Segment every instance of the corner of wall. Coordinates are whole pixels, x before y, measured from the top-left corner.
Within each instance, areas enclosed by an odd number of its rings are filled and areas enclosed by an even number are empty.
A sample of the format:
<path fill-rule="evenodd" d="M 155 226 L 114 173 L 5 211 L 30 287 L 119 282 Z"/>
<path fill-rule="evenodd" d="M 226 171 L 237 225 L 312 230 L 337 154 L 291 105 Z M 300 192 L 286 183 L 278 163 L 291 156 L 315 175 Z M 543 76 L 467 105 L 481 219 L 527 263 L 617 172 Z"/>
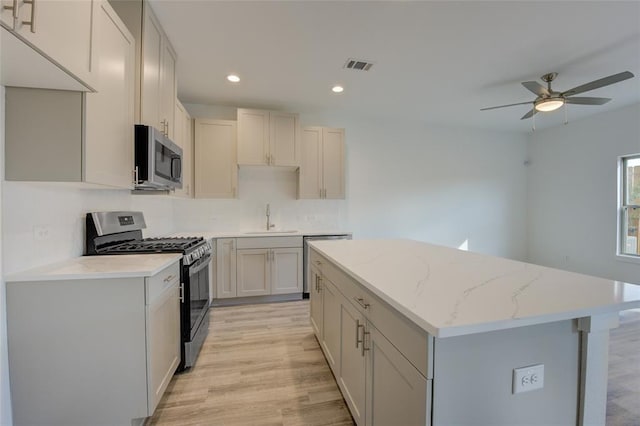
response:
<path fill-rule="evenodd" d="M 11 400 L 9 378 L 6 322 L 6 284 L 2 278 L 3 274 L 2 238 L 0 238 L 0 425 L 7 426 L 12 425 Z M 2 235 L 2 202 L 4 179 L 4 109 L 5 90 L 4 86 L 0 86 L 0 186 L 0 235 Z"/>

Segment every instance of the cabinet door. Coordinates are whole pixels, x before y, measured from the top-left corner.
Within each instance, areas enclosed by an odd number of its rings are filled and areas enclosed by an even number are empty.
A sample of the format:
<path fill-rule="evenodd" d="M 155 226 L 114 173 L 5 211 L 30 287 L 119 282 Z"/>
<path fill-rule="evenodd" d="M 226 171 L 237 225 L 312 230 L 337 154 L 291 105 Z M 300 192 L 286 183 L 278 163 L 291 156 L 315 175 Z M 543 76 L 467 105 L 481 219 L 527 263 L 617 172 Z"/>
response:
<path fill-rule="evenodd" d="M 321 282 L 323 294 L 323 339 L 321 343 L 327 361 L 335 376 L 339 378 L 340 368 L 340 322 L 341 302 L 342 296 L 334 285 L 324 277 L 321 277 Z"/>
<path fill-rule="evenodd" d="M 368 324 L 366 330 L 370 333 L 366 342 L 367 354 L 366 425 L 385 425 L 396 424 L 410 426 L 427 424 L 427 413 L 431 413 L 430 404 L 431 398 L 429 394 L 428 381 L 378 330 Z"/>
<path fill-rule="evenodd" d="M 236 251 L 237 255 L 237 297 L 268 295 L 271 292 L 270 249 L 243 249 Z"/>
<path fill-rule="evenodd" d="M 303 269 L 302 259 L 303 253 L 303 248 L 278 248 L 271 250 L 271 294 L 281 294 L 302 293 Z"/>
<path fill-rule="evenodd" d="M 17 16 L 18 10 L 18 0 L 0 0 L 0 20 L 4 26 L 5 26 L 13 30 L 14 26 L 14 16 Z M 16 8 L 14 12 L 14 7 Z"/>
<path fill-rule="evenodd" d="M 183 149 L 182 164 L 182 171 L 183 177 L 182 188 L 175 191 L 175 195 L 189 198 L 193 197 L 193 141 L 191 129 L 192 122 L 186 110 L 178 100 L 175 105 L 175 129 L 173 141 Z"/>
<path fill-rule="evenodd" d="M 217 298 L 225 298 L 236 297 L 237 293 L 236 273 L 236 258 L 235 239 L 216 239 L 216 267 L 217 277 L 216 282 Z"/>
<path fill-rule="evenodd" d="M 338 129 L 324 128 L 323 133 L 322 160 L 322 175 L 324 198 L 331 199 L 345 199 L 345 177 L 344 144 L 344 129 Z"/>
<path fill-rule="evenodd" d="M 194 128 L 195 132 L 195 198 L 235 198 L 237 193 L 237 178 L 238 174 L 237 163 L 236 121 L 219 120 L 196 119 Z"/>
<path fill-rule="evenodd" d="M 340 317 L 340 366 L 339 383 L 348 406 L 355 421 L 359 425 L 364 425 L 365 415 L 365 405 L 366 395 L 365 391 L 366 377 L 366 360 L 364 347 L 365 333 L 365 320 L 357 310 L 347 300 L 343 299 L 341 304 Z M 393 421 L 391 424 L 402 424 Z"/>
<path fill-rule="evenodd" d="M 163 45 L 162 40 L 163 36 L 163 32 L 160 25 L 147 3 L 144 8 L 143 32 L 142 39 L 141 82 L 140 117 L 142 124 L 153 126 L 162 131 L 166 130 L 161 122 L 161 114 L 160 110 L 161 100 L 161 72 L 163 65 L 162 61 Z"/>
<path fill-rule="evenodd" d="M 310 322 L 319 342 L 322 342 L 323 338 L 323 289 L 318 272 L 312 267 L 309 274 L 310 278 L 308 285 L 308 289 L 310 297 Z"/>
<path fill-rule="evenodd" d="M 180 312 L 179 289 L 177 281 L 173 285 L 165 290 L 152 304 L 147 306 L 147 353 L 148 363 L 147 367 L 148 375 L 148 415 L 152 415 L 172 377 L 180 361 Z"/>
<path fill-rule="evenodd" d="M 55 1 L 45 1 L 37 0 L 30 4 L 24 2 L 20 0 L 17 4 L 19 8 L 15 29 L 19 36 L 26 40 L 90 87 L 95 88 L 97 81 L 97 72 L 92 43 L 94 40 L 100 0 L 75 1 L 71 0 Z M 27 25 L 23 22 L 33 22 Z"/>
<path fill-rule="evenodd" d="M 269 164 L 269 111 L 260 110 L 238 109 L 237 113 L 238 123 L 238 164 L 243 165 L 265 165 Z"/>
<path fill-rule="evenodd" d="M 282 166 L 298 166 L 300 161 L 300 136 L 299 115 L 294 113 L 270 112 L 270 163 L 271 165 Z"/>
<path fill-rule="evenodd" d="M 299 198 L 304 199 L 315 199 L 322 198 L 322 137 L 323 129 L 320 127 L 306 127 L 302 130 L 301 151 L 301 158 L 299 174 Z"/>
<path fill-rule="evenodd" d="M 175 118 L 175 106 L 177 98 L 176 75 L 176 68 L 177 56 L 163 32 L 162 47 L 162 60 L 160 94 L 160 121 L 164 126 L 164 130 L 169 138 L 173 139 L 175 133 L 182 130 L 176 127 Z"/>
<path fill-rule="evenodd" d="M 132 188 L 133 150 L 134 96 L 135 40 L 123 23 L 107 2 L 102 2 L 98 18 L 99 33 L 96 42 L 96 52 L 99 57 L 99 92 L 86 94 L 86 119 L 83 169 L 84 179 L 87 182 L 128 189 Z"/>

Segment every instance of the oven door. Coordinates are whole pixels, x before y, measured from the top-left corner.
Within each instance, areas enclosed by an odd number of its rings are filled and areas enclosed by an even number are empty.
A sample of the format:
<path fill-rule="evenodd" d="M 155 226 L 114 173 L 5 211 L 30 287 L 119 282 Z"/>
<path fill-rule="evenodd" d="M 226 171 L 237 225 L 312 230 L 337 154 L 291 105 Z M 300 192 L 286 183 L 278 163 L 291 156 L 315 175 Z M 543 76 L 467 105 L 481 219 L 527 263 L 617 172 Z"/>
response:
<path fill-rule="evenodd" d="M 193 264 L 188 266 L 188 275 L 189 319 L 189 341 L 193 340 L 199 328 L 204 316 L 207 314 L 209 306 L 209 265 L 212 258 L 209 253 L 199 259 Z"/>

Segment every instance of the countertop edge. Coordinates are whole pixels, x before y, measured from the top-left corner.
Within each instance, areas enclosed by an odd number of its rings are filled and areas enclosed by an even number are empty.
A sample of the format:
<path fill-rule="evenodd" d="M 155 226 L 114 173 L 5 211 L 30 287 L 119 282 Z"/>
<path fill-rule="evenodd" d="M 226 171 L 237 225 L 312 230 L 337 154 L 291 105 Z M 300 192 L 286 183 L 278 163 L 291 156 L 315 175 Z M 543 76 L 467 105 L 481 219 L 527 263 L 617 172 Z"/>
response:
<path fill-rule="evenodd" d="M 31 271 L 18 272 L 7 275 L 2 278 L 6 283 L 56 281 L 69 280 L 100 279 L 139 278 L 150 277 L 155 275 L 167 267 L 180 260 L 183 255 L 178 253 L 164 253 L 167 259 L 159 263 L 150 269 L 143 269 L 131 271 L 110 271 L 98 272 L 76 273 L 48 274 L 45 272 L 46 268 L 65 265 L 73 261 L 88 257 L 83 256 L 35 268 Z"/>
<path fill-rule="evenodd" d="M 347 268 L 334 258 L 318 247 L 312 247 L 324 257 L 332 261 L 332 264 L 390 306 L 414 324 L 429 334 L 437 338 L 446 338 L 522 327 L 591 316 L 601 314 L 617 312 L 640 307 L 640 301 L 631 301 L 591 308 L 585 308 L 549 314 L 539 315 L 523 318 L 512 318 L 507 320 L 493 321 L 476 324 L 440 327 L 434 325 L 412 312 L 387 294 Z"/>

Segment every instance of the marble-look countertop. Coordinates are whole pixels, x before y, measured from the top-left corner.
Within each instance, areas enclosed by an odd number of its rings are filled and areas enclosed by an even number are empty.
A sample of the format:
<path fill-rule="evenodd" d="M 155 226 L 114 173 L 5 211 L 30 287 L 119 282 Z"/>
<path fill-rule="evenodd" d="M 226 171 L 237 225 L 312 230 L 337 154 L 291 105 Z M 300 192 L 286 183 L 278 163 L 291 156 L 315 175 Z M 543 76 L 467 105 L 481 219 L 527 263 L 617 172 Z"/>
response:
<path fill-rule="evenodd" d="M 411 240 L 341 240 L 312 242 L 312 247 L 357 281 L 389 304 L 427 332 L 437 337 L 449 337 L 577 318 L 640 307 L 640 285 L 599 278 L 502 258 L 433 245 Z"/>
<path fill-rule="evenodd" d="M 268 237 L 275 236 L 279 237 L 286 236 L 304 236 L 341 235 L 352 235 L 352 232 L 348 231 L 344 231 L 310 230 L 300 230 L 293 232 L 265 231 L 264 232 L 251 230 L 253 231 L 191 231 L 177 232 L 167 235 L 171 237 L 192 237 L 190 236 L 202 237 L 206 239 L 227 238 L 239 238 L 262 237 Z"/>
<path fill-rule="evenodd" d="M 181 259 L 182 255 L 175 253 L 163 253 L 161 254 L 142 254 L 85 256 L 73 258 L 65 261 L 36 268 L 5 276 L 4 281 L 9 282 L 44 281 L 90 279 L 117 278 L 145 277 L 152 276 Z"/>

